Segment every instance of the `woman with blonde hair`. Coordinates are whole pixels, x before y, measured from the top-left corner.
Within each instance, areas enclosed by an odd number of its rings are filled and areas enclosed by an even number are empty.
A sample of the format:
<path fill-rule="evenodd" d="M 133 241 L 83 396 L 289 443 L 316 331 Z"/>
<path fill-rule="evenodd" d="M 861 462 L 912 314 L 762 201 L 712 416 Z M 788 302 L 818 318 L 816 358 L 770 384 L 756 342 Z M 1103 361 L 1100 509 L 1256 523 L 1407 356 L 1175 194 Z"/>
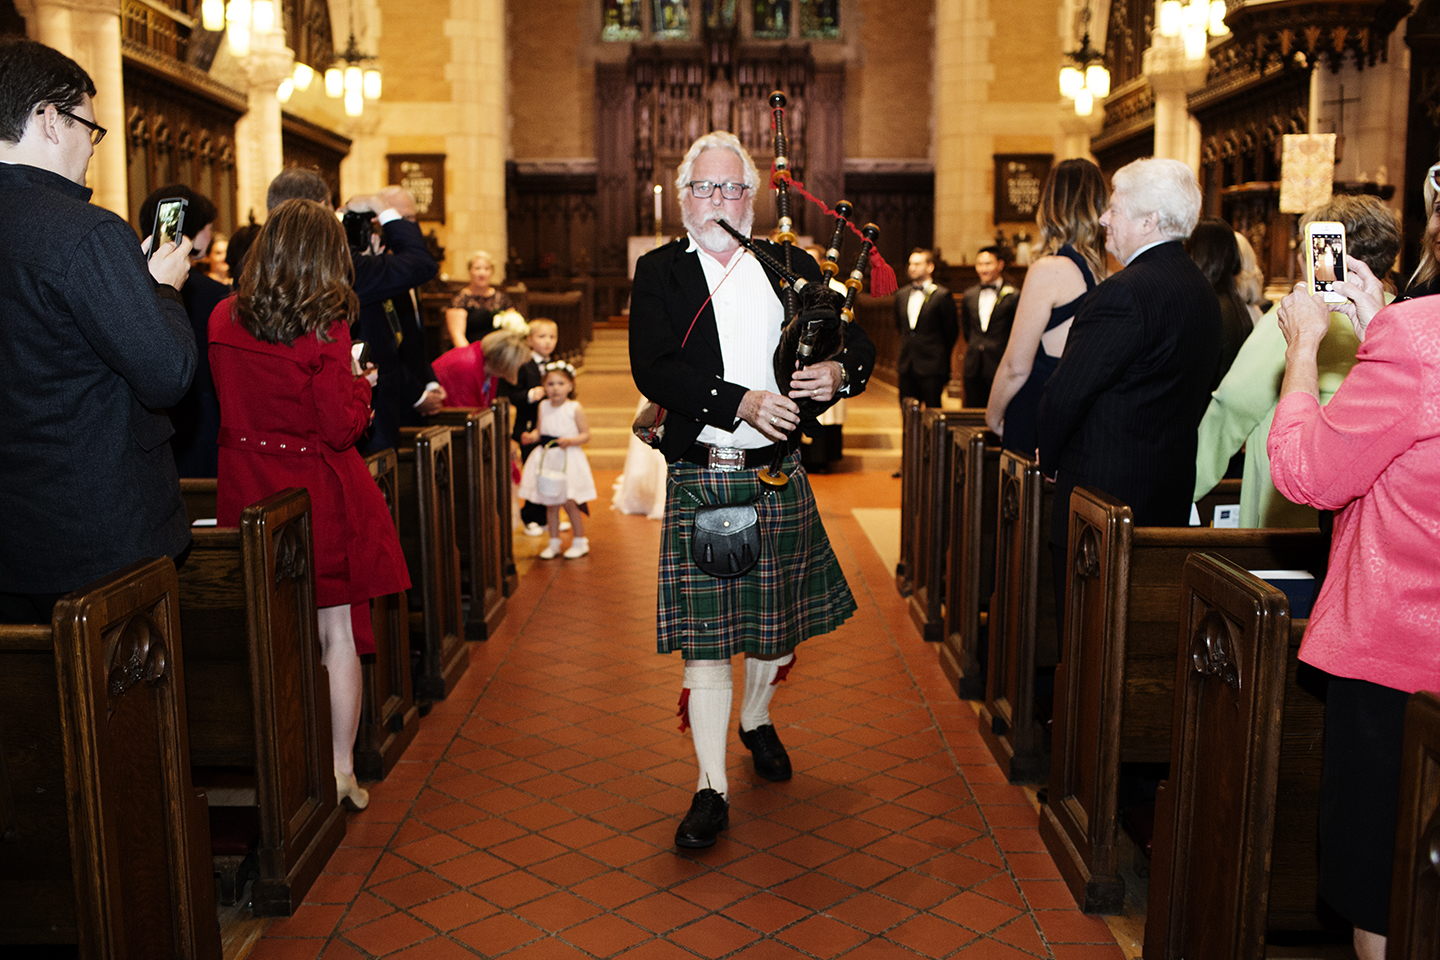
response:
<path fill-rule="evenodd" d="M 1427 169 L 1422 188 L 1427 224 L 1423 239 L 1419 264 L 1407 283 L 1402 300 L 1407 300 L 1440 293 L 1440 162 Z"/>
<path fill-rule="evenodd" d="M 363 810 L 369 796 L 355 781 L 352 761 L 361 708 L 360 654 L 375 652 L 369 599 L 409 589 L 410 580 L 389 510 L 355 445 L 372 420 L 370 401 L 377 370 L 355 373 L 348 326 L 358 312 L 351 257 L 342 227 L 328 206 L 296 198 L 274 208 L 251 248 L 235 295 L 219 305 L 209 319 L 209 355 L 221 413 L 217 514 L 220 526 L 238 526 L 243 507 L 290 487 L 305 487 L 310 494 L 320 646 L 329 681 L 334 771 L 340 798 Z"/>
<path fill-rule="evenodd" d="M 447 329 L 455 348 L 464 347 L 484 337 L 493 327 L 494 314 L 512 308 L 512 302 L 505 293 L 491 284 L 494 268 L 493 259 L 484 250 L 474 253 L 466 265 L 471 281 L 456 294 L 445 314 Z"/>
<path fill-rule="evenodd" d="M 1003 448 L 1034 457 L 1038 443 L 1038 409 L 1045 385 L 1058 364 L 1073 318 L 1083 299 L 1105 275 L 1105 254 L 1099 219 L 1108 204 L 1108 192 L 1100 169 L 1086 159 L 1069 159 L 1053 168 L 1043 187 L 1036 219 L 1040 230 L 1040 258 L 1030 264 L 1020 297 L 1011 334 L 992 387 L 985 417 L 989 427 L 1002 437 Z"/>

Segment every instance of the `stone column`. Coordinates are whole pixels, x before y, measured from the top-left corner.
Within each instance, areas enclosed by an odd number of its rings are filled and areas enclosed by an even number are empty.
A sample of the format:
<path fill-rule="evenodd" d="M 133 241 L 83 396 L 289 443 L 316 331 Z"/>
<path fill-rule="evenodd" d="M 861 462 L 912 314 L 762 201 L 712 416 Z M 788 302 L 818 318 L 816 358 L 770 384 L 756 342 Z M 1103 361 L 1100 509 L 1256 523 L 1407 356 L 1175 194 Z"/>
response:
<path fill-rule="evenodd" d="M 89 73 L 97 89 L 93 104 L 97 123 L 111 131 L 97 149 L 89 165 L 87 182 L 94 192 L 92 202 L 129 219 L 125 141 L 125 122 L 119 6 L 114 0 L 85 0 L 27 3 L 22 0 L 15 6 L 27 19 L 30 36 L 72 58 Z"/>
<path fill-rule="evenodd" d="M 384 104 L 367 100 L 365 112 L 358 118 L 347 118 L 342 132 L 351 140 L 351 150 L 341 162 L 341 203 L 345 203 L 352 197 L 363 194 L 374 194 L 386 185 L 387 172 L 386 155 L 388 139 L 380 130 L 385 109 Z"/>
<path fill-rule="evenodd" d="M 496 283 L 501 282 L 509 250 L 506 211 L 505 163 L 508 157 L 507 98 L 508 56 L 506 42 L 506 14 L 504 0 L 452 0 L 445 31 L 450 40 L 450 60 L 445 71 L 451 85 L 451 105 L 455 122 L 446 136 L 446 166 L 447 262 L 442 267 L 451 277 L 463 277 L 469 255 L 480 248 L 490 253 L 496 268 Z"/>
<path fill-rule="evenodd" d="M 1187 95 L 1204 87 L 1209 66 L 1208 55 L 1196 61 L 1186 58 L 1182 37 L 1163 37 L 1157 30 L 1154 34 L 1152 45 L 1144 54 L 1143 71 L 1154 91 L 1154 157 L 1180 160 L 1199 173 L 1201 135 L 1199 121 L 1188 113 Z"/>
<path fill-rule="evenodd" d="M 986 228 L 993 216 L 993 137 L 978 134 L 982 130 L 994 69 L 990 61 L 989 42 L 995 31 L 988 0 L 937 0 L 934 49 L 935 187 L 934 243 L 946 261 L 958 263 L 967 249 L 976 249 L 989 239 Z"/>
<path fill-rule="evenodd" d="M 283 32 L 276 31 L 266 34 L 252 34 L 250 53 L 239 61 L 246 74 L 248 110 L 236 123 L 236 159 L 237 219 L 243 223 L 252 210 L 258 222 L 263 221 L 266 213 L 266 192 L 270 182 L 283 166 L 281 106 L 276 93 L 279 83 L 293 72 L 293 52 L 284 46 Z"/>

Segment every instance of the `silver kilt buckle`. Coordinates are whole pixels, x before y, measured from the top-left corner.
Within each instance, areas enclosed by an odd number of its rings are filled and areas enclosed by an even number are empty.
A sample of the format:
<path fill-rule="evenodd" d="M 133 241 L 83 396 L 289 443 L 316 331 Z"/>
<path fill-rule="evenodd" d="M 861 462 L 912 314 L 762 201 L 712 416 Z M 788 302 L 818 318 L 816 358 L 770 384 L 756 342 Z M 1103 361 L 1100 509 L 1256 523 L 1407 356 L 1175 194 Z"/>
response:
<path fill-rule="evenodd" d="M 712 445 L 708 447 L 708 469 L 724 472 L 733 472 L 745 470 L 746 451 L 742 448 Z"/>

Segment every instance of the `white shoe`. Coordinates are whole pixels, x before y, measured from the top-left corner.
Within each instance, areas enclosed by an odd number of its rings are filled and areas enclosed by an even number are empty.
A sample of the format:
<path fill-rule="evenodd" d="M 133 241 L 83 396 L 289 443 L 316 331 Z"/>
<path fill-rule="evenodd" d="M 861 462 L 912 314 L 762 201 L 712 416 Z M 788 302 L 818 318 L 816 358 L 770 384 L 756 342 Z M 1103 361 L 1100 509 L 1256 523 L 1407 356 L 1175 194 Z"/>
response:
<path fill-rule="evenodd" d="M 564 532 L 571 530 L 571 525 L 569 521 L 562 519 L 559 526 L 559 531 Z"/>
<path fill-rule="evenodd" d="M 535 537 L 545 536 L 547 528 L 537 523 L 532 522 L 525 525 L 523 532 L 528 536 Z"/>
<path fill-rule="evenodd" d="M 357 810 L 363 810 L 368 806 L 369 798 L 368 791 L 360 787 L 353 774 L 345 774 L 337 769 L 334 771 L 337 785 L 337 799 L 342 803 L 348 800 L 350 805 Z"/>
<path fill-rule="evenodd" d="M 564 558 L 569 559 L 575 559 L 587 555 L 589 551 L 588 538 L 582 537 L 576 537 L 572 542 L 572 546 L 563 553 Z"/>
<path fill-rule="evenodd" d="M 548 544 L 538 555 L 539 559 L 546 560 L 553 559 L 560 555 L 560 545 L 561 541 L 557 538 L 550 540 Z"/>

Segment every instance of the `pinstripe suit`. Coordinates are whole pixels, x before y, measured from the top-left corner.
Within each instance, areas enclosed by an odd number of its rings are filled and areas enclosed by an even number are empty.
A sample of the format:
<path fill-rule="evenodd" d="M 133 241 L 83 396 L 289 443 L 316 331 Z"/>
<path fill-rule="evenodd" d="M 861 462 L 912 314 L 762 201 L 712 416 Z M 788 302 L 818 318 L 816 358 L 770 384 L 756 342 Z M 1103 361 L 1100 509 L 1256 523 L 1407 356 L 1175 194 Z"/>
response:
<path fill-rule="evenodd" d="M 1042 470 L 1057 473 L 1057 501 L 1050 541 L 1063 552 L 1067 540 L 1069 495 L 1077 485 L 1097 488 L 1131 505 L 1136 525 L 1186 526 L 1193 492 L 1198 425 L 1206 408 L 1221 349 L 1221 324 L 1218 298 L 1178 241 L 1169 241 L 1142 252 L 1124 269 L 1091 291 L 1075 318 L 1060 364 L 1048 383 L 1040 408 L 1039 443 Z"/>

